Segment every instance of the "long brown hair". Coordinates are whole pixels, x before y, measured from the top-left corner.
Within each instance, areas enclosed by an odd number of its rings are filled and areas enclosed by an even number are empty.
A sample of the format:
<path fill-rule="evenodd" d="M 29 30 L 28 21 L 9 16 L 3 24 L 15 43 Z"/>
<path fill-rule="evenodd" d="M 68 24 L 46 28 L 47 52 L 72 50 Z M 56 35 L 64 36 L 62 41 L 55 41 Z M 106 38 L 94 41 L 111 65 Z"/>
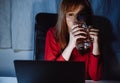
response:
<path fill-rule="evenodd" d="M 87 17 L 88 16 L 87 18 L 89 17 L 89 19 L 87 19 L 87 21 L 88 24 L 92 24 L 89 22 L 91 22 L 91 18 L 90 18 L 92 15 L 92 13 L 90 5 L 88 1 L 89 0 L 62 0 L 61 5 L 60 3 L 60 8 L 58 14 L 58 19 L 55 29 L 56 27 L 56 32 L 55 37 L 56 35 L 56 40 L 60 43 L 61 49 L 64 49 L 68 43 L 69 38 L 69 34 L 68 29 L 66 22 L 66 13 L 70 11 L 73 11 L 81 5 L 83 5 L 84 9 L 86 12 L 87 15 L 88 13 Z"/>

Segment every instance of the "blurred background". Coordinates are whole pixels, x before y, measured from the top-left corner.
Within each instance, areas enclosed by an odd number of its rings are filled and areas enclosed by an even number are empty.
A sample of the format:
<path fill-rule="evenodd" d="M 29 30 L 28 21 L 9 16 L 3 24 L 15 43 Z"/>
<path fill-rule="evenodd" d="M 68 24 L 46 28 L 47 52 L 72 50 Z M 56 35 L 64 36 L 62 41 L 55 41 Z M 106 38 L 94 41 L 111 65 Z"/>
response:
<path fill-rule="evenodd" d="M 13 61 L 17 59 L 22 60 L 34 60 L 34 38 L 35 20 L 35 16 L 39 13 L 56 13 L 58 12 L 58 8 L 61 0 L 0 0 L 0 76 L 4 76 L 6 77 L 13 76 L 14 78 L 15 74 L 15 73 Z M 103 37 L 102 41 L 104 46 L 103 45 L 103 50 L 104 66 L 104 70 L 103 79 L 112 79 L 116 80 L 120 79 L 120 33 L 120 0 L 89 0 L 91 4 L 95 17 L 94 21 L 97 27 L 100 27 Z"/>

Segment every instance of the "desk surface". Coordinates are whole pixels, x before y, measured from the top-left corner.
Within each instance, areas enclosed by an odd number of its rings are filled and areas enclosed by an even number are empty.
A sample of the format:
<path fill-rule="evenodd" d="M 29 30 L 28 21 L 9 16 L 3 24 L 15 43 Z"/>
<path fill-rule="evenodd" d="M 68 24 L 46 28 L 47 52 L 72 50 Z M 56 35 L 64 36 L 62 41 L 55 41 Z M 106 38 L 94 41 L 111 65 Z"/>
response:
<path fill-rule="evenodd" d="M 16 77 L 0 77 L 0 83 L 17 83 L 17 81 Z M 108 80 L 104 80 L 96 81 L 90 80 L 86 80 L 85 83 L 120 83 L 120 81 L 114 81 L 110 80 L 112 81 Z"/>
<path fill-rule="evenodd" d="M 17 81 L 16 77 L 0 77 L 0 83 L 17 83 Z"/>

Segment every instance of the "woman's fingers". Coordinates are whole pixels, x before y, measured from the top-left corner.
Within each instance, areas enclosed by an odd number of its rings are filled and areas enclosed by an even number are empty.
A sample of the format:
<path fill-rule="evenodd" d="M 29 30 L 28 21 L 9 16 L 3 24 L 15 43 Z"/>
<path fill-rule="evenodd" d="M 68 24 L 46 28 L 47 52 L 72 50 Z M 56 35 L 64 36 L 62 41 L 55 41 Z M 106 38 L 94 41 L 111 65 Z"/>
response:
<path fill-rule="evenodd" d="M 72 28 L 72 32 L 75 32 L 79 30 L 81 31 L 85 31 L 83 30 L 85 29 L 78 26 L 74 26 L 76 27 Z"/>
<path fill-rule="evenodd" d="M 85 32 L 83 28 L 75 27 L 77 28 L 72 29 L 72 33 L 74 37 L 79 38 L 86 38 L 87 33 Z"/>
<path fill-rule="evenodd" d="M 73 36 L 77 39 L 85 39 L 86 37 L 87 36 L 78 35 L 77 36 Z"/>
<path fill-rule="evenodd" d="M 98 29 L 90 28 L 89 32 L 99 32 L 99 30 Z"/>
<path fill-rule="evenodd" d="M 99 30 L 94 28 L 85 28 L 81 27 L 78 25 L 74 25 L 71 30 L 71 32 L 74 38 L 77 39 L 85 39 L 89 36 L 93 39 L 97 37 L 99 33 Z"/>
<path fill-rule="evenodd" d="M 98 32 L 89 32 L 90 35 L 98 36 Z"/>
<path fill-rule="evenodd" d="M 74 34 L 75 33 L 80 33 L 78 32 L 85 34 L 86 34 L 86 33 L 85 29 L 77 25 L 76 25 L 72 28 L 71 32 Z"/>

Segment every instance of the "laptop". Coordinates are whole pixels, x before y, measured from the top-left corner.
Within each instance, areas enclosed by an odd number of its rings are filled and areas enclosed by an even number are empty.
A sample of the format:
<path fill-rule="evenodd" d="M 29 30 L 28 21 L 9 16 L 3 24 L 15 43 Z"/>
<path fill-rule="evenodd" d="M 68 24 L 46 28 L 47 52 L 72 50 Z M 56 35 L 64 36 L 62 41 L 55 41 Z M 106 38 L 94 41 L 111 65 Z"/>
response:
<path fill-rule="evenodd" d="M 16 75 L 18 83 L 85 83 L 85 63 L 83 62 L 69 62 L 65 61 L 67 62 L 55 61 L 41 61 L 25 60 L 15 60 L 14 63 Z"/>

